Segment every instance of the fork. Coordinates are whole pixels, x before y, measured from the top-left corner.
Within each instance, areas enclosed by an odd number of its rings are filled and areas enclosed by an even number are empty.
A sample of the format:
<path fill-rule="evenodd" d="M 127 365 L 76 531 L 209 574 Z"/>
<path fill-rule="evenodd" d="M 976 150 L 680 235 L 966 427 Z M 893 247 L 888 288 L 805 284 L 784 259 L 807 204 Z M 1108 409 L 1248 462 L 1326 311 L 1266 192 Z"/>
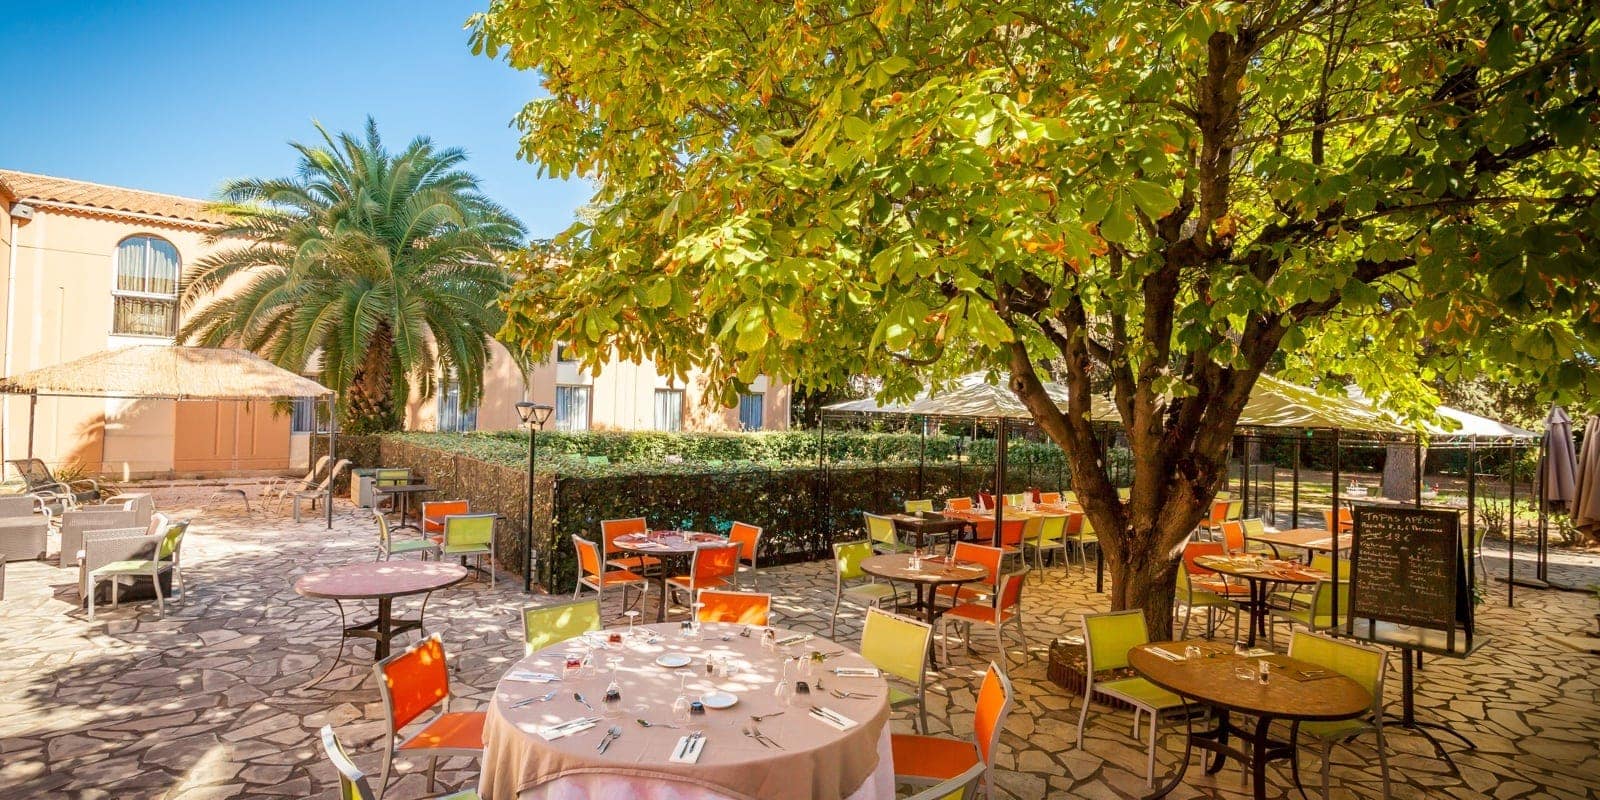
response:
<path fill-rule="evenodd" d="M 871 699 L 874 695 L 847 691 L 830 690 L 830 693 L 834 696 L 841 699 Z"/>
<path fill-rule="evenodd" d="M 605 753 L 611 743 L 622 736 L 622 729 L 618 726 L 613 725 L 609 729 L 606 735 L 597 746 L 596 749 L 601 754 Z"/>

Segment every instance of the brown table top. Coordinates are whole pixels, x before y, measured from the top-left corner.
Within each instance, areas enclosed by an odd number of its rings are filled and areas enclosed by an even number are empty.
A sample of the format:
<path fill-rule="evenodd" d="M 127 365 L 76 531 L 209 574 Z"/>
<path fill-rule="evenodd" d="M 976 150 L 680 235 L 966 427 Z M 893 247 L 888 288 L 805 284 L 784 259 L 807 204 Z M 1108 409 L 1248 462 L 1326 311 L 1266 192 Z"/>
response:
<path fill-rule="evenodd" d="M 949 517 L 937 512 L 926 512 L 932 516 L 924 516 L 916 514 L 891 514 L 887 516 L 894 521 L 897 526 L 935 532 L 950 530 L 962 527 L 968 524 L 963 520 Z"/>
<path fill-rule="evenodd" d="M 467 568 L 454 563 L 393 560 L 352 564 L 305 574 L 295 581 L 294 590 L 303 596 L 335 600 L 382 599 L 429 592 L 452 585 L 466 578 L 468 574 Z"/>
<path fill-rule="evenodd" d="M 697 549 L 708 544 L 727 544 L 729 539 L 709 533 L 688 531 L 652 531 L 646 534 L 630 534 L 619 536 L 612 540 L 613 546 L 619 549 L 632 552 L 652 554 L 691 554 Z"/>
<path fill-rule="evenodd" d="M 396 494 L 415 493 L 431 491 L 436 491 L 438 487 L 424 483 L 411 483 L 409 484 L 387 485 L 374 485 L 373 491 L 382 494 Z"/>
<path fill-rule="evenodd" d="M 1329 574 L 1295 563 L 1248 557 L 1234 558 L 1223 556 L 1202 556 L 1195 558 L 1195 565 L 1223 574 L 1248 580 L 1264 580 L 1283 583 L 1312 584 L 1329 579 Z"/>
<path fill-rule="evenodd" d="M 1283 531 L 1267 532 L 1256 534 L 1246 534 L 1247 539 L 1274 545 L 1294 547 L 1321 552 L 1331 552 L 1333 541 L 1329 531 L 1322 529 L 1296 528 Z M 1353 540 L 1351 535 L 1345 533 L 1339 537 L 1339 549 L 1344 552 L 1351 548 Z"/>
<path fill-rule="evenodd" d="M 878 555 L 866 558 L 860 564 L 861 569 L 867 573 L 892 580 L 931 584 L 955 584 L 971 582 L 988 578 L 989 572 L 981 565 L 962 561 L 950 561 L 948 557 L 924 557 L 920 569 L 912 569 L 910 563 L 912 555 L 903 553 Z"/>
<path fill-rule="evenodd" d="M 1350 678 L 1315 664 L 1279 655 L 1251 658 L 1235 655 L 1227 647 L 1197 639 L 1179 642 L 1157 642 L 1134 647 L 1128 652 L 1130 666 L 1149 681 L 1176 694 L 1216 707 L 1247 714 L 1295 720 L 1335 720 L 1356 717 L 1370 710 L 1373 700 L 1371 693 Z M 1253 677 L 1247 680 L 1237 677 L 1236 666 L 1247 661 L 1254 668 L 1260 659 L 1273 664 L 1270 681 L 1264 685 Z M 1190 644 L 1206 649 L 1208 656 L 1172 662 L 1148 651 L 1156 647 L 1180 656 Z"/>

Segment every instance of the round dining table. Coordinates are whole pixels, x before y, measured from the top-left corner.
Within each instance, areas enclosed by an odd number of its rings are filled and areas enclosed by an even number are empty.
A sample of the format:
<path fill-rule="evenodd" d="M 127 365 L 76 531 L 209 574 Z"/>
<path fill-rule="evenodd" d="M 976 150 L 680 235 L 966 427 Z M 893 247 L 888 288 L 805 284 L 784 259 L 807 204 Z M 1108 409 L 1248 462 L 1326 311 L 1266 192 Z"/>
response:
<path fill-rule="evenodd" d="M 462 581 L 469 571 L 461 565 L 437 562 L 395 560 L 357 563 L 311 572 L 300 576 L 292 587 L 301 596 L 335 601 L 341 621 L 341 635 L 338 652 L 326 673 L 301 688 L 313 686 L 325 679 L 341 661 L 347 641 L 352 638 L 374 639 L 374 662 L 389 657 L 392 639 L 408 631 L 422 629 L 428 594 Z M 363 622 L 348 625 L 343 603 L 376 599 L 378 606 L 376 618 Z M 421 610 L 415 618 L 395 618 L 391 610 L 394 598 L 424 594 Z"/>
<path fill-rule="evenodd" d="M 1254 800 L 1266 800 L 1266 764 L 1271 760 L 1295 758 L 1295 744 L 1270 738 L 1270 724 L 1278 719 L 1294 722 L 1343 720 L 1369 713 L 1374 702 L 1371 693 L 1355 681 L 1326 667 L 1279 655 L 1248 657 L 1234 654 L 1230 647 L 1198 639 L 1178 642 L 1158 642 L 1133 647 L 1128 654 L 1130 667 L 1144 678 L 1186 700 L 1210 707 L 1216 716 L 1214 728 L 1195 731 L 1193 718 L 1186 715 L 1187 736 L 1184 756 L 1174 777 L 1146 798 L 1162 798 L 1182 784 L 1193 750 L 1198 748 L 1215 754 L 1205 772 L 1215 775 L 1230 756 L 1250 770 Z M 1255 676 L 1261 659 L 1271 663 L 1270 679 L 1263 684 Z M 1232 714 L 1254 718 L 1253 730 L 1234 724 Z M 1199 647 L 1200 657 L 1186 657 L 1186 647 Z M 1230 744 L 1230 739 L 1248 743 L 1248 750 Z M 1246 680 L 1239 677 L 1239 666 L 1245 665 Z"/>
<path fill-rule="evenodd" d="M 590 633 L 537 651 L 514 664 L 499 683 L 487 711 L 479 794 L 486 800 L 576 800 L 580 798 L 626 797 L 647 800 L 889 800 L 895 797 L 887 683 L 861 655 L 825 639 L 777 628 L 775 641 L 798 640 L 786 646 L 763 644 L 762 628 L 723 623 L 704 623 L 696 633 L 672 622 Z M 693 701 L 710 700 L 719 692 L 734 704 L 689 715 L 687 722 L 674 722 L 673 704 L 680 694 Z M 805 680 L 811 691 L 787 703 L 774 692 L 786 675 L 790 684 Z M 708 656 L 733 666 L 725 676 L 707 673 Z M 613 683 L 621 692 L 614 706 L 603 701 Z M 811 673 L 801 678 L 795 657 L 806 658 Z M 567 672 L 567 660 L 584 661 L 591 666 Z M 849 724 L 825 721 L 830 714 Z"/>
<path fill-rule="evenodd" d="M 900 604 L 899 608 L 921 611 L 929 625 L 934 624 L 943 610 L 937 604 L 937 587 L 945 585 L 958 585 L 990 578 L 988 570 L 979 564 L 957 560 L 952 556 L 924 556 L 914 565 L 915 555 L 902 553 L 871 556 L 862 560 L 859 567 L 866 573 L 895 582 L 905 582 L 916 586 L 916 602 Z M 932 639 L 929 644 L 929 663 L 937 668 Z"/>
<path fill-rule="evenodd" d="M 712 533 L 673 530 L 669 531 L 653 531 L 618 536 L 612 540 L 613 547 L 638 555 L 650 556 L 682 563 L 684 567 L 682 574 L 688 574 L 694 551 L 707 544 L 725 544 L 730 540 Z M 660 596 L 658 608 L 657 623 L 665 622 L 668 597 L 667 583 L 668 571 L 663 564 L 655 573 Z"/>
<path fill-rule="evenodd" d="M 1248 601 L 1239 601 L 1251 616 L 1246 644 L 1254 647 L 1258 633 L 1265 635 L 1270 590 L 1274 584 L 1311 585 L 1329 579 L 1330 575 L 1297 562 L 1282 561 L 1252 556 L 1201 556 L 1194 559 L 1195 565 L 1220 574 L 1246 581 L 1251 592 Z"/>

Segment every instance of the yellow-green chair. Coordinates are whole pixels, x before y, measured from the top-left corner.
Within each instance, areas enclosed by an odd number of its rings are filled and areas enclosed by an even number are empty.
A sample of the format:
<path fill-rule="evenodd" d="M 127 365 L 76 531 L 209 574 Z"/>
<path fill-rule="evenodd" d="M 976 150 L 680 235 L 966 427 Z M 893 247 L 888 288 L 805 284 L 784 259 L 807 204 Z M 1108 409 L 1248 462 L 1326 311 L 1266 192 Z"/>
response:
<path fill-rule="evenodd" d="M 1048 550 L 1061 550 L 1063 560 L 1070 562 L 1066 557 L 1065 531 L 1068 519 L 1066 515 L 1053 515 L 1040 518 L 1030 535 L 1029 527 L 1024 529 L 1024 548 L 1033 550 L 1034 566 L 1038 572 L 1040 580 L 1043 580 L 1042 552 Z"/>
<path fill-rule="evenodd" d="M 932 627 L 926 623 L 876 608 L 868 608 L 860 649 L 862 655 L 890 678 L 889 699 L 891 708 L 915 704 L 918 710 L 918 732 L 927 733 L 925 694 L 927 659 L 932 637 Z M 915 688 L 915 693 L 897 688 L 895 678 Z"/>
<path fill-rule="evenodd" d="M 1304 609 L 1310 604 L 1315 587 L 1301 584 L 1271 592 L 1269 596 L 1269 607 L 1281 609 Z M 1333 571 L 1333 559 L 1331 554 L 1317 553 L 1311 557 L 1310 569 L 1331 575 Z M 1339 579 L 1341 583 L 1347 583 L 1350 579 L 1350 565 L 1345 553 L 1341 553 Z M 1345 599 L 1340 599 L 1340 606 L 1344 607 Z"/>
<path fill-rule="evenodd" d="M 422 560 L 427 560 L 429 553 L 438 553 L 439 545 L 429 538 L 401 538 L 393 536 L 393 531 L 386 516 L 381 510 L 374 508 L 372 514 L 378 530 L 378 553 L 377 560 L 386 561 L 395 555 L 403 555 L 414 552 L 419 553 Z"/>
<path fill-rule="evenodd" d="M 379 468 L 373 472 L 373 487 L 383 487 L 402 486 L 412 482 L 412 470 L 408 468 Z M 391 508 L 387 509 L 391 511 L 398 510 L 393 507 L 398 501 L 394 496 L 385 496 Z M 382 503 L 378 502 L 374 507 L 381 507 Z"/>
<path fill-rule="evenodd" d="M 906 513 L 930 512 L 934 511 L 934 504 L 932 499 L 921 499 L 917 500 L 905 500 L 904 507 Z"/>
<path fill-rule="evenodd" d="M 601 630 L 601 612 L 598 598 L 594 598 L 540 606 L 527 606 L 522 609 L 522 621 L 525 640 L 525 654 L 531 654 L 555 644 L 575 638 L 587 632 Z"/>
<path fill-rule="evenodd" d="M 1095 694 L 1123 701 L 1134 708 L 1133 730 L 1136 736 L 1141 713 L 1150 716 L 1147 763 L 1147 786 L 1153 786 L 1157 727 L 1161 714 L 1183 710 L 1184 702 L 1179 696 L 1137 676 L 1098 683 L 1095 676 L 1102 671 L 1128 667 L 1128 653 L 1132 648 L 1150 642 L 1143 612 L 1137 610 L 1082 615 L 1083 633 L 1086 653 L 1085 688 L 1077 731 L 1077 747 L 1083 747 L 1083 732 Z"/>
<path fill-rule="evenodd" d="M 1177 580 L 1175 593 L 1174 614 L 1183 614 L 1179 638 L 1186 639 L 1190 620 L 1194 612 L 1203 610 L 1207 612 L 1207 622 L 1204 636 L 1209 639 L 1214 635 L 1217 619 L 1214 611 L 1219 609 L 1232 614 L 1234 639 L 1238 639 L 1240 621 L 1239 604 L 1220 593 L 1194 585 L 1186 564 L 1180 563 L 1177 570 Z M 1175 615 L 1174 624 L 1178 621 Z"/>
<path fill-rule="evenodd" d="M 1013 507 L 1020 507 L 1025 504 L 1026 497 L 1026 493 L 1012 493 L 1003 495 L 1005 505 Z"/>
<path fill-rule="evenodd" d="M 833 550 L 836 566 L 836 597 L 833 606 L 830 624 L 830 638 L 835 638 L 838 612 L 842 599 L 847 597 L 867 608 L 880 607 L 886 600 L 893 604 L 897 599 L 897 591 L 892 583 L 881 582 L 861 569 L 860 564 L 864 559 L 873 556 L 872 542 L 866 540 L 850 542 L 834 543 Z"/>
<path fill-rule="evenodd" d="M 1081 512 L 1075 512 L 1068 515 L 1064 534 L 1066 542 L 1072 545 L 1076 549 L 1081 562 L 1087 565 L 1087 548 L 1091 546 L 1099 548 L 1098 538 L 1087 515 Z"/>
<path fill-rule="evenodd" d="M 1075 491 L 1071 490 L 1066 490 L 1061 492 L 1061 501 L 1064 503 L 1077 503 L 1077 496 Z"/>
<path fill-rule="evenodd" d="M 898 553 L 909 552 L 914 549 L 911 545 L 900 542 L 894 521 L 888 517 L 863 512 L 866 528 L 874 550 L 879 553 Z"/>
<path fill-rule="evenodd" d="M 365 775 L 354 763 L 335 734 L 331 725 L 324 725 L 320 730 L 320 736 L 325 753 L 339 774 L 340 800 L 377 800 L 378 796 L 373 790 Z M 437 797 L 436 800 L 479 800 L 479 795 L 471 789 Z"/>
<path fill-rule="evenodd" d="M 1333 743 L 1346 744 L 1357 735 L 1369 731 L 1375 734 L 1383 785 L 1383 797 L 1391 797 L 1386 748 L 1383 733 L 1383 699 L 1387 654 L 1382 650 L 1317 634 L 1297 631 L 1292 635 L 1288 656 L 1335 671 L 1353 680 L 1371 693 L 1373 701 L 1370 715 L 1346 720 L 1305 722 L 1299 723 L 1296 735 L 1307 735 L 1320 741 L 1322 798 L 1328 800 L 1330 781 L 1330 754 Z M 1295 784 L 1300 786 L 1297 759 L 1292 762 Z"/>
<path fill-rule="evenodd" d="M 498 514 L 487 513 L 483 514 L 450 515 L 445 517 L 441 553 L 441 558 L 460 557 L 463 564 L 468 556 L 486 556 L 488 560 L 487 571 L 493 588 L 495 581 L 495 543 L 494 530 Z"/>
<path fill-rule="evenodd" d="M 112 586 L 112 606 L 119 605 L 118 591 L 123 579 L 149 577 L 153 583 L 159 613 L 164 615 L 165 601 L 161 586 L 161 573 L 170 571 L 172 575 L 171 585 L 175 595 L 183 595 L 185 587 L 181 564 L 181 546 L 189 525 L 187 521 L 170 522 L 163 532 L 143 537 L 145 546 L 154 550 L 151 558 L 115 561 L 93 569 L 87 576 L 88 619 L 92 621 L 95 616 L 94 600 L 98 581 L 109 578 Z M 142 548 L 141 552 L 151 552 Z"/>
<path fill-rule="evenodd" d="M 1339 608 L 1347 611 L 1350 607 L 1350 583 L 1342 579 L 1335 590 L 1332 580 L 1317 583 L 1311 593 L 1309 603 L 1286 608 L 1268 607 L 1268 635 L 1271 646 L 1276 647 L 1275 638 L 1276 625 L 1280 620 L 1291 626 L 1300 625 L 1313 632 L 1334 629 L 1338 622 L 1333 615 L 1335 596 Z"/>
<path fill-rule="evenodd" d="M 1131 487 L 1124 487 L 1116 489 L 1119 500 L 1126 501 L 1131 498 Z"/>

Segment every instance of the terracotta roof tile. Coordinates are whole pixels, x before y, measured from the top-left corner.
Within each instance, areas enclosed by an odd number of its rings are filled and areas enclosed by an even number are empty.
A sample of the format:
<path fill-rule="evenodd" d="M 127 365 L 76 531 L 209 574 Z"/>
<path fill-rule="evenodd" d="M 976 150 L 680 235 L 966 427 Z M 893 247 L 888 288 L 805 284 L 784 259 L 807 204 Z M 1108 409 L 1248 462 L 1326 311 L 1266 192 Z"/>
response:
<path fill-rule="evenodd" d="M 207 225 L 221 224 L 227 221 L 226 215 L 209 210 L 205 201 L 196 199 L 9 170 L 0 170 L 0 184 L 7 185 L 18 201 L 31 199 L 67 203 L 100 209 L 151 215 Z"/>

